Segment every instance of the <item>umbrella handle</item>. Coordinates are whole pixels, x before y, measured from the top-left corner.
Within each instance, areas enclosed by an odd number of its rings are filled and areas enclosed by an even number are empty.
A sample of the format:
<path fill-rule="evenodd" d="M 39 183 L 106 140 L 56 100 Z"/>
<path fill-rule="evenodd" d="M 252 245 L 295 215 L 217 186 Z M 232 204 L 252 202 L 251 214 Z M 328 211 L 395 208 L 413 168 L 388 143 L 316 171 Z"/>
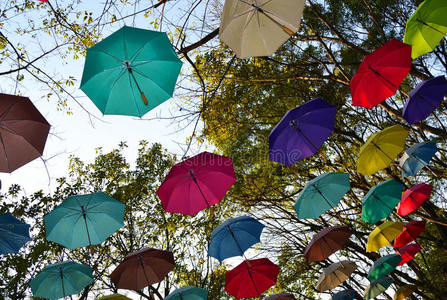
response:
<path fill-rule="evenodd" d="M 291 36 L 295 34 L 294 33 L 291 29 L 286 26 L 283 25 L 281 26 L 283 30 Z"/>
<path fill-rule="evenodd" d="M 146 97 L 142 91 L 141 93 L 141 98 L 142 98 L 145 105 L 148 105 L 148 101 Z"/>

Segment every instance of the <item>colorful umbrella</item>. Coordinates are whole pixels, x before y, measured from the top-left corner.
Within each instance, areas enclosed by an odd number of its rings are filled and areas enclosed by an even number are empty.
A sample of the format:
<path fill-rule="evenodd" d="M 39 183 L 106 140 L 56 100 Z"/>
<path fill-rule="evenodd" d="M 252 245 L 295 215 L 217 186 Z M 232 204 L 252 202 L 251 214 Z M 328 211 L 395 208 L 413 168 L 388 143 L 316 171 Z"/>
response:
<path fill-rule="evenodd" d="M 404 148 L 406 139 L 408 135 L 408 131 L 399 125 L 393 125 L 395 126 L 388 127 L 381 131 L 371 135 L 366 142 L 360 149 L 359 157 L 357 161 L 357 171 L 362 174 L 367 175 L 371 175 L 380 170 L 389 166 L 390 164 Z"/>
<path fill-rule="evenodd" d="M 417 84 L 415 89 L 411 91 L 409 99 L 405 102 L 403 110 L 403 116 L 410 125 L 426 119 L 442 102 L 447 92 L 447 81 L 444 76 L 439 76 Z"/>
<path fill-rule="evenodd" d="M 173 166 L 163 182 L 158 189 L 157 193 L 166 212 L 180 213 L 188 215 L 194 215 L 204 209 L 220 202 L 229 188 L 233 185 L 236 179 L 231 158 L 207 152 L 203 152 Z"/>
<path fill-rule="evenodd" d="M 133 300 L 123 295 L 115 293 L 116 294 L 112 294 L 104 296 L 103 296 L 97 299 L 98 300 Z"/>
<path fill-rule="evenodd" d="M 69 197 L 44 217 L 46 232 L 46 239 L 60 244 L 68 248 L 73 249 L 89 245 L 89 246 L 101 243 L 117 230 L 123 226 L 125 205 L 102 192 L 96 193 Z"/>
<path fill-rule="evenodd" d="M 394 243 L 394 247 L 398 248 L 402 247 L 406 245 L 417 238 L 425 229 L 426 223 L 425 221 L 421 221 L 413 220 L 408 223 L 404 225 L 402 232 L 396 237 Z"/>
<path fill-rule="evenodd" d="M 346 289 L 348 290 L 344 290 L 337 293 L 332 296 L 332 300 L 352 300 L 356 299 L 361 296 L 356 292 L 357 291 L 350 289 Z"/>
<path fill-rule="evenodd" d="M 396 292 L 393 298 L 393 300 L 405 300 L 406 296 L 407 297 L 414 293 L 417 289 L 417 286 L 413 285 L 404 285 L 400 287 L 399 287 Z"/>
<path fill-rule="evenodd" d="M 248 260 L 244 261 L 233 269 L 227 272 L 225 278 L 225 291 L 238 299 L 244 298 L 255 297 L 259 296 L 272 286 L 275 285 L 279 271 L 279 267 L 266 258 L 260 258 L 262 259 Z"/>
<path fill-rule="evenodd" d="M 97 44 L 88 49 L 81 84 L 81 88 L 103 114 L 139 116 L 140 117 L 166 100 L 172 97 L 173 92 L 182 63 L 178 58 L 166 34 L 161 32 L 124 26 Z"/>
<path fill-rule="evenodd" d="M 401 199 L 403 184 L 395 179 L 390 179 L 379 184 L 370 189 L 371 190 L 367 193 L 362 202 L 362 214 L 361 219 L 369 223 L 373 224 L 389 216 L 390 214 Z"/>
<path fill-rule="evenodd" d="M 425 0 L 419 5 L 417 9 L 408 20 L 406 26 L 403 42 L 412 46 L 411 56 L 414 59 L 424 54 L 432 51 L 442 39 L 447 32 L 447 21 L 445 17 L 447 13 L 447 4 L 445 0 Z"/>
<path fill-rule="evenodd" d="M 289 110 L 272 130 L 269 136 L 269 159 L 287 165 L 291 165 L 298 161 L 314 155 L 322 145 L 327 138 L 332 134 L 334 127 L 336 112 L 336 108 L 320 98 L 316 98 L 296 108 Z"/>
<path fill-rule="evenodd" d="M 339 203 L 341 199 L 350 189 L 349 174 L 345 173 L 325 173 L 321 175 L 307 182 L 307 183 L 297 200 L 294 206 L 299 219 L 308 219 L 306 218 L 315 219 L 325 212 L 332 208 L 335 208 Z"/>
<path fill-rule="evenodd" d="M 27 242 L 31 240 L 29 233 L 29 229 L 30 225 L 24 223 L 19 220 L 9 213 L 0 214 L 0 254 L 17 253 L 22 246 Z"/>
<path fill-rule="evenodd" d="M 162 281 L 167 274 L 174 268 L 175 264 L 172 252 L 149 248 L 144 248 L 144 249 L 128 254 L 120 264 L 115 269 L 110 276 L 112 281 L 116 286 L 118 288 L 124 289 L 139 290 L 145 287 L 153 284 Z"/>
<path fill-rule="evenodd" d="M 401 248 L 399 248 L 397 253 L 396 254 L 401 256 L 401 259 L 398 265 L 398 266 L 403 265 L 414 258 L 417 253 L 421 250 L 421 245 L 417 243 L 411 243 L 413 244 L 409 244 Z"/>
<path fill-rule="evenodd" d="M 264 225 L 252 217 L 246 216 L 239 217 L 227 220 L 213 230 L 211 234 L 208 250 L 208 255 L 214 257 L 220 261 L 222 261 L 227 258 L 235 256 L 243 256 L 245 251 L 253 245 L 260 242 L 260 236 L 264 227 Z"/>
<path fill-rule="evenodd" d="M 208 296 L 208 291 L 204 289 L 196 287 L 191 286 L 188 286 L 177 289 L 164 298 L 164 300 L 206 300 Z"/>
<path fill-rule="evenodd" d="M 270 56 L 299 29 L 302 14 L 305 3 L 305 0 L 278 0 L 274 1 L 268 0 L 226 0 L 221 19 L 221 24 L 219 32 L 220 39 L 234 51 L 239 58 L 246 58 L 254 56 Z"/>
<path fill-rule="evenodd" d="M 0 172 L 5 172 L 10 173 L 18 168 L 39 157 L 43 154 L 44 149 L 48 134 L 51 126 L 28 98 L 0 93 L 0 137 L 2 142 L 0 144 Z"/>
<path fill-rule="evenodd" d="M 279 293 L 281 294 L 277 294 L 269 296 L 263 299 L 266 300 L 296 300 L 296 299 L 293 294 L 287 293 Z"/>
<path fill-rule="evenodd" d="M 364 299 L 367 300 L 371 299 L 376 297 L 387 290 L 389 286 L 393 283 L 393 279 L 389 277 L 384 277 L 371 282 L 370 284 L 366 289 L 364 292 Z"/>
<path fill-rule="evenodd" d="M 403 222 L 396 222 L 388 221 L 376 227 L 369 235 L 367 243 L 366 252 L 372 252 L 376 251 L 385 246 L 391 243 L 402 231 L 404 224 Z"/>
<path fill-rule="evenodd" d="M 29 284 L 32 290 L 34 297 L 56 299 L 79 293 L 88 285 L 93 281 L 92 269 L 88 266 L 72 262 L 73 261 L 65 261 L 49 265 L 38 274 Z"/>
<path fill-rule="evenodd" d="M 390 254 L 392 255 L 387 255 L 379 258 L 379 259 L 375 261 L 373 265 L 370 269 L 368 273 L 368 279 L 369 281 L 373 281 L 383 277 L 393 271 L 397 266 L 401 260 L 402 259 L 400 255 L 398 254 Z"/>
<path fill-rule="evenodd" d="M 402 176 L 405 177 L 410 176 L 414 176 L 423 168 L 428 165 L 431 159 L 435 154 L 438 150 L 435 142 L 430 141 L 416 144 L 404 152 L 404 153 L 400 160 L 400 165 L 402 169 Z"/>
<path fill-rule="evenodd" d="M 340 284 L 348 279 L 352 273 L 356 270 L 357 266 L 355 262 L 345 260 L 340 262 L 334 263 L 330 265 L 325 269 L 323 271 L 318 280 L 316 287 L 317 291 L 323 292 L 327 290 L 330 290 L 336 287 Z"/>
<path fill-rule="evenodd" d="M 344 226 L 339 225 L 325 228 L 316 234 L 309 243 L 304 251 L 304 255 L 309 263 L 323 260 L 330 256 L 330 255 L 343 248 L 343 246 L 352 234 L 348 226 Z"/>
<path fill-rule="evenodd" d="M 429 199 L 433 188 L 433 186 L 426 184 L 418 184 L 408 189 L 403 193 L 400 201 L 397 206 L 397 213 L 402 216 L 405 216 L 419 208 L 425 201 Z"/>
<path fill-rule="evenodd" d="M 350 83 L 353 105 L 371 108 L 377 105 L 389 97 L 395 94 L 400 85 L 409 72 L 412 64 L 411 59 L 411 46 L 393 39 L 371 53 L 366 55 L 356 73 L 352 78 Z"/>

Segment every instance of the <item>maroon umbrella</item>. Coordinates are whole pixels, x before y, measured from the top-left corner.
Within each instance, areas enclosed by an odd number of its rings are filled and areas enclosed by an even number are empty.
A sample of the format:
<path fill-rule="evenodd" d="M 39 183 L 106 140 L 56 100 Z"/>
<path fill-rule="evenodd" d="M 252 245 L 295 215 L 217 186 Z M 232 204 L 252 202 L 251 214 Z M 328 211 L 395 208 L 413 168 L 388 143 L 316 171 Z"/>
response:
<path fill-rule="evenodd" d="M 110 276 L 117 288 L 125 289 L 138 290 L 163 280 L 166 275 L 174 268 L 175 264 L 173 255 L 171 252 L 150 248 L 143 248 L 145 249 L 128 254 L 124 259 L 111 274 Z"/>
<path fill-rule="evenodd" d="M 316 234 L 312 239 L 308 245 L 305 250 L 304 255 L 309 263 L 326 259 L 330 255 L 343 248 L 343 246 L 352 234 L 348 226 L 344 226 L 339 225 L 325 228 Z"/>
<path fill-rule="evenodd" d="M 402 259 L 399 263 L 398 266 L 402 265 L 413 259 L 417 253 L 421 250 L 421 245 L 420 245 L 416 243 L 411 243 L 413 244 L 409 244 L 401 248 L 399 248 L 397 254 L 401 255 Z"/>
<path fill-rule="evenodd" d="M 287 293 L 281 293 L 279 294 L 275 294 L 267 297 L 263 300 L 296 300 L 296 299 L 293 294 Z"/>
<path fill-rule="evenodd" d="M 398 248 L 406 245 L 417 238 L 425 229 L 426 223 L 425 221 L 421 221 L 413 220 L 408 223 L 404 225 L 402 232 L 396 237 L 394 243 L 394 247 Z"/>
<path fill-rule="evenodd" d="M 25 97 L 3 94 L 0 93 L 0 172 L 6 172 L 10 173 L 29 162 L 41 156 L 43 152 L 46 140 L 50 129 L 50 125 L 40 113 L 29 99 Z"/>

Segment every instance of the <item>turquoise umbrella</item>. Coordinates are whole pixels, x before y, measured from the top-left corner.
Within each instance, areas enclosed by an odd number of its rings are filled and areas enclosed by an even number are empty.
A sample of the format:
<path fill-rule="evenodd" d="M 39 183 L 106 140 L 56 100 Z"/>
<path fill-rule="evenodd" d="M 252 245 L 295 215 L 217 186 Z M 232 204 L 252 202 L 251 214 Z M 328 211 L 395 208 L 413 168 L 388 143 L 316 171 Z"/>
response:
<path fill-rule="evenodd" d="M 364 198 L 362 204 L 362 214 L 361 218 L 368 223 L 373 224 L 389 216 L 393 210 L 396 205 L 400 202 L 402 193 L 403 186 L 402 183 L 394 179 L 390 179 L 379 184 L 370 189 Z"/>
<path fill-rule="evenodd" d="M 51 212 L 44 217 L 47 240 L 58 243 L 68 248 L 73 249 L 89 245 L 101 244 L 103 241 L 117 230 L 123 226 L 124 214 L 125 205 L 102 192 L 96 193 L 69 197 Z"/>
<path fill-rule="evenodd" d="M 17 253 L 22 246 L 27 242 L 31 240 L 29 233 L 29 229 L 30 225 L 22 223 L 22 222 L 9 213 L 0 214 L 0 255 L 10 253 Z"/>
<path fill-rule="evenodd" d="M 204 289 L 191 286 L 188 286 L 181 288 L 174 291 L 167 296 L 164 300 L 206 300 L 208 295 L 208 291 Z"/>
<path fill-rule="evenodd" d="M 427 166 L 432 158 L 438 150 L 435 142 L 429 141 L 430 142 L 417 143 L 407 150 L 404 153 L 400 160 L 400 165 L 402 169 L 402 176 L 405 177 L 410 176 L 414 176 L 423 168 Z"/>
<path fill-rule="evenodd" d="M 81 88 L 100 110 L 104 114 L 139 116 L 140 117 L 166 100 L 172 97 L 173 92 L 182 63 L 178 58 L 168 38 L 165 33 L 124 26 L 97 44 L 88 49 L 81 84 Z"/>
<path fill-rule="evenodd" d="M 364 299 L 367 300 L 374 298 L 387 290 L 389 286 L 393 283 L 393 279 L 389 277 L 384 277 L 374 281 L 368 286 L 364 292 Z"/>
<path fill-rule="evenodd" d="M 348 192 L 350 188 L 349 175 L 346 173 L 325 173 L 309 181 L 304 188 L 297 200 L 294 206 L 299 219 L 315 219 L 328 210 L 337 206 L 343 196 Z"/>
<path fill-rule="evenodd" d="M 80 293 L 85 287 L 93 281 L 92 269 L 88 266 L 72 262 L 73 261 L 65 261 L 54 264 L 48 266 L 39 273 L 29 284 L 35 297 L 54 299 L 62 298 L 67 296 Z"/>
<path fill-rule="evenodd" d="M 398 254 L 390 254 L 392 255 L 387 255 L 382 257 L 375 261 L 373 265 L 370 269 L 368 273 L 368 280 L 373 281 L 382 278 L 391 272 L 396 269 L 397 265 L 399 264 L 402 259 L 402 257 Z"/>

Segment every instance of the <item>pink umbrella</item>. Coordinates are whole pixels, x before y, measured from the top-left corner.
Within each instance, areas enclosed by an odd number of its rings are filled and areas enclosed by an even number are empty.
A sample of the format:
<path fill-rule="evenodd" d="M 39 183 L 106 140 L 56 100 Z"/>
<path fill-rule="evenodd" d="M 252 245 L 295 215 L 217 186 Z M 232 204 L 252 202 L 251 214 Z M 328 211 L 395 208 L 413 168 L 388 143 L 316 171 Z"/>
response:
<path fill-rule="evenodd" d="M 157 191 L 159 197 L 166 212 L 180 213 L 188 215 L 194 215 L 198 212 L 204 209 L 220 202 L 229 188 L 233 185 L 236 179 L 231 158 L 207 152 L 203 152 L 197 155 L 175 165 L 174 165 Z"/>
<path fill-rule="evenodd" d="M 398 265 L 399 266 L 404 264 L 413 259 L 417 253 L 421 250 L 421 246 L 420 245 L 416 243 L 412 243 L 398 249 L 398 250 L 397 254 L 401 255 L 402 259 Z"/>

